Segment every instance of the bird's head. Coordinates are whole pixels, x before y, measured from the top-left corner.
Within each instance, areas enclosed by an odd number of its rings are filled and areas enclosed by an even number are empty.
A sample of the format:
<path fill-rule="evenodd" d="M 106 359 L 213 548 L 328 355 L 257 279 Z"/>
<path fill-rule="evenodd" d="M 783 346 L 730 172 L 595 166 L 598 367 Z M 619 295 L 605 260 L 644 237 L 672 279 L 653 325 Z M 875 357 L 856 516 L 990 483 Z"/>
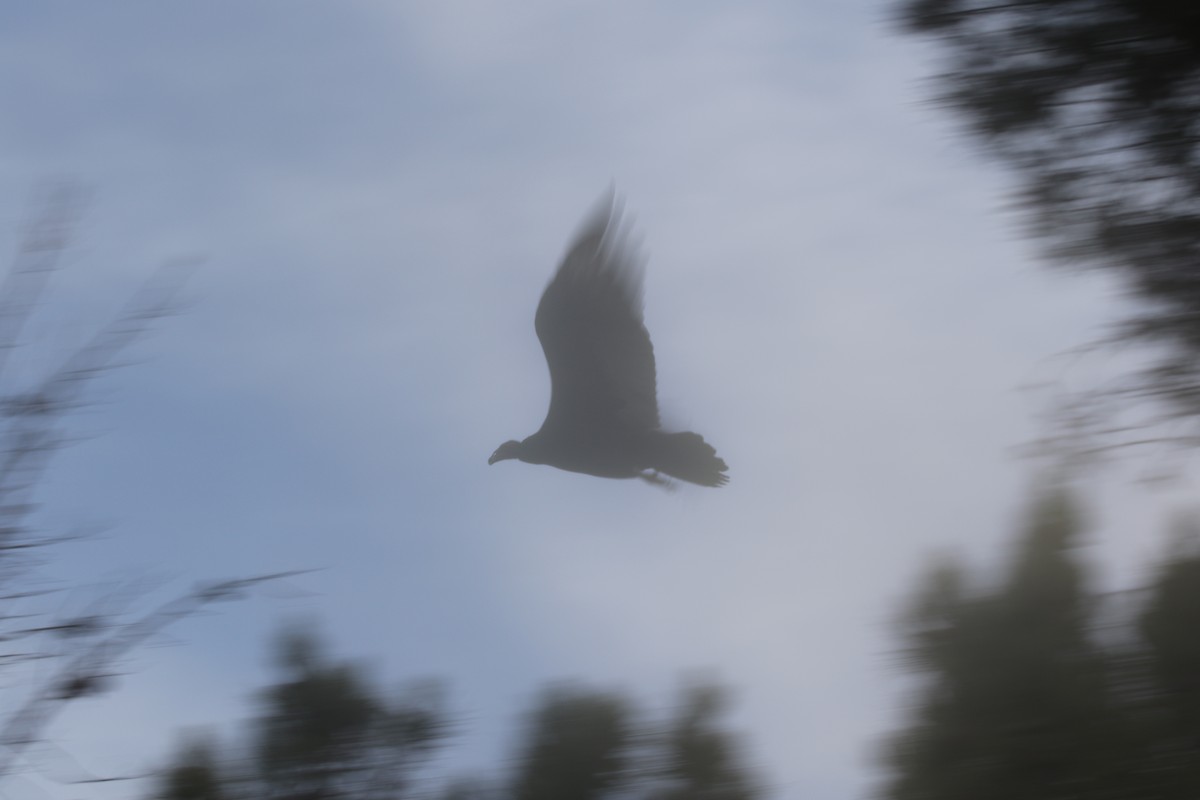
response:
<path fill-rule="evenodd" d="M 503 460 L 512 459 L 516 459 L 520 457 L 521 442 L 514 440 L 509 440 L 500 445 L 488 459 L 488 464 L 490 465 Z"/>

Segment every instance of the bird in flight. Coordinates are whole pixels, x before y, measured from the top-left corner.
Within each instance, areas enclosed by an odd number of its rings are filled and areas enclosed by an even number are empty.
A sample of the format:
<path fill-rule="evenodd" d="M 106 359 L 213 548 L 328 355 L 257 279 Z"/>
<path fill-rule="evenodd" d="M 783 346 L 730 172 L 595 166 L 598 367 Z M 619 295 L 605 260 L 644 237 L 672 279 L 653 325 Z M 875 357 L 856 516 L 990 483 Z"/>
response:
<path fill-rule="evenodd" d="M 638 478 L 669 487 L 668 477 L 715 488 L 728 482 L 727 465 L 698 433 L 661 431 L 656 396 L 656 370 L 652 344 L 642 316 L 642 264 L 630 242 L 628 226 L 623 226 L 617 201 L 610 196 L 582 227 L 544 291 L 535 315 L 535 329 L 543 349 L 551 377 L 551 397 L 548 412 L 540 430 L 520 441 L 510 440 L 500 445 L 488 460 L 489 465 L 509 458 L 607 478 Z"/>

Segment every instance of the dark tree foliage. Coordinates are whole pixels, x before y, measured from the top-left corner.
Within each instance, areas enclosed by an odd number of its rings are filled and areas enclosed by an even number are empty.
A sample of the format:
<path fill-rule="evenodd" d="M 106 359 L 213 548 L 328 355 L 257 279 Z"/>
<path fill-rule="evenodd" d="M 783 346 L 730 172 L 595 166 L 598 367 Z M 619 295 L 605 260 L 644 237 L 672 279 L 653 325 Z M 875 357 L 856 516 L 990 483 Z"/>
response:
<path fill-rule="evenodd" d="M 1103 653 L 1090 637 L 1092 603 L 1073 547 L 1079 530 L 1076 515 L 1064 495 L 1054 494 L 1039 502 L 1001 585 L 991 590 L 969 591 L 962 573 L 947 564 L 937 568 L 916 599 L 905 626 L 912 666 L 923 678 L 912 724 L 894 739 L 887 759 L 893 776 L 886 796 L 900 800 L 951 798 L 1027 798 L 1110 797 L 1124 779 L 1124 723 L 1110 696 Z"/>
<path fill-rule="evenodd" d="M 739 739 L 724 726 L 722 718 L 727 706 L 727 696 L 721 688 L 713 684 L 699 683 L 685 689 L 682 703 L 661 744 L 662 750 L 657 756 L 662 762 L 659 769 L 664 785 L 649 796 L 654 800 L 753 800 L 762 794 L 745 763 Z"/>
<path fill-rule="evenodd" d="M 397 800 L 415 794 L 417 773 L 446 737 L 446 726 L 441 693 L 434 685 L 415 686 L 400 697 L 391 697 L 373 684 L 360 664 L 330 660 L 313 632 L 296 628 L 283 634 L 278 645 L 279 681 L 260 694 L 260 707 L 250 726 L 249 758 L 216 764 L 209 748 L 185 747 L 161 774 L 155 796 L 164 800 L 187 800 L 204 797 L 292 800 Z"/>
<path fill-rule="evenodd" d="M 194 739 L 183 744 L 175 757 L 174 764 L 162 777 L 162 797 L 177 800 L 224 800 L 217 762 L 212 743 L 205 739 Z"/>
<path fill-rule="evenodd" d="M 1200 4 L 1189 0 L 898 0 L 894 7 L 905 30 L 937 39 L 944 57 L 938 80 L 943 101 L 959 113 L 978 141 L 1016 171 L 1030 230 L 1047 243 L 1050 255 L 1058 260 L 1115 270 L 1139 303 L 1118 339 L 1146 340 L 1164 346 L 1156 366 L 1120 391 L 1169 400 L 1170 411 L 1194 422 L 1200 413 Z"/>
<path fill-rule="evenodd" d="M 313 800 L 332 798 L 401 798 L 409 788 L 415 767 L 427 758 L 445 735 L 440 694 L 430 686 L 393 701 L 374 688 L 359 665 L 330 662 L 321 651 L 318 640 L 309 632 L 294 631 L 284 635 L 280 645 L 281 681 L 262 694 L 262 710 L 257 722 L 257 766 L 267 797 Z"/>
<path fill-rule="evenodd" d="M 545 798 L 648 800 L 753 800 L 763 796 L 743 756 L 741 739 L 725 725 L 726 695 L 720 687 L 709 683 L 696 683 L 685 687 L 673 716 L 659 723 L 644 712 L 635 710 L 632 701 L 620 695 L 572 687 L 555 687 L 544 692 L 528 722 L 510 797 L 514 800 L 541 800 Z"/>
<path fill-rule="evenodd" d="M 1141 661 L 1145 666 L 1145 679 L 1141 685 L 1147 710 L 1146 723 L 1155 745 L 1152 751 L 1154 770 L 1162 784 L 1170 789 L 1172 797 L 1200 797 L 1200 635 L 1200 559 L 1193 542 L 1189 552 L 1179 552 L 1162 566 L 1138 621 L 1142 646 Z"/>
<path fill-rule="evenodd" d="M 526 740 L 511 794 L 513 800 L 558 800 L 564 798 L 595 800 L 606 797 L 627 779 L 632 754 L 634 729 L 629 704 L 621 696 L 562 686 L 548 689 L 540 699 L 529 720 Z"/>
<path fill-rule="evenodd" d="M 891 776 L 882 795 L 893 800 L 950 800 L 954 798 L 1100 798 L 1104 800 L 1193 800 L 1200 795 L 1200 610 L 1200 553 L 1194 541 L 1170 554 L 1144 590 L 1104 594 L 1093 589 L 1078 554 L 1079 520 L 1062 493 L 1045 496 L 1018 541 L 1012 563 L 997 586 L 980 587 L 953 564 L 938 565 L 923 582 L 902 623 L 909 668 L 918 680 L 907 726 L 891 739 L 884 759 Z"/>
<path fill-rule="evenodd" d="M 674 711 L 663 718 L 649 714 L 625 694 L 562 683 L 543 689 L 513 735 L 512 767 L 498 773 L 441 780 L 427 774 L 430 758 L 447 739 L 447 717 L 437 692 L 426 691 L 390 699 L 375 687 L 356 664 L 328 659 L 313 633 L 296 629 L 280 639 L 278 682 L 260 693 L 260 709 L 236 741 L 250 744 L 225 749 L 231 757 L 216 759 L 213 742 L 189 737 L 158 776 L 153 796 L 159 800 L 251 800 L 402 800 L 409 797 L 436 797 L 442 800 L 758 800 L 763 794 L 744 758 L 742 739 L 725 724 L 727 701 L 724 691 L 709 682 L 687 685 Z"/>

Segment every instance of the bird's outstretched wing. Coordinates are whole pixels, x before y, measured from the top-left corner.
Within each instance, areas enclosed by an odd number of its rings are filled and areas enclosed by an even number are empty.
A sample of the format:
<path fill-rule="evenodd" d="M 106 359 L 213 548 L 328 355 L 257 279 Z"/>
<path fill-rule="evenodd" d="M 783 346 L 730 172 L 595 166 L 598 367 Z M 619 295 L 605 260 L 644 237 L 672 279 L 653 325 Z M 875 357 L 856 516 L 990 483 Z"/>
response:
<path fill-rule="evenodd" d="M 629 241 L 629 231 L 621 226 L 619 206 L 610 196 L 605 204 L 586 221 L 543 294 L 536 313 L 535 328 L 545 354 L 551 377 L 551 402 L 542 430 L 578 433 L 589 431 L 600 434 L 618 427 L 651 430 L 659 427 L 653 347 L 642 317 L 642 264 Z"/>

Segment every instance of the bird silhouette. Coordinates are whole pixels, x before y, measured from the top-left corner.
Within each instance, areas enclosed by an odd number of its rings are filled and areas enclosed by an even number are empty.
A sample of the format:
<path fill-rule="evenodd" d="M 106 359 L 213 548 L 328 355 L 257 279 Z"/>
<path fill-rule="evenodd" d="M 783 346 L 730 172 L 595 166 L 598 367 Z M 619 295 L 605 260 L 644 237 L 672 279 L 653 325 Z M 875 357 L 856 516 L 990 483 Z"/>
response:
<path fill-rule="evenodd" d="M 535 329 L 542 346 L 551 377 L 551 400 L 541 429 L 521 441 L 511 440 L 499 445 L 487 463 L 513 459 L 606 478 L 639 478 L 658 485 L 671 486 L 666 476 L 713 488 L 727 483 L 727 465 L 697 433 L 661 431 L 656 395 L 656 370 L 652 344 L 642 317 L 642 264 L 630 242 L 628 225 L 623 227 L 618 203 L 611 193 L 582 227 L 542 295 L 535 317 Z"/>

